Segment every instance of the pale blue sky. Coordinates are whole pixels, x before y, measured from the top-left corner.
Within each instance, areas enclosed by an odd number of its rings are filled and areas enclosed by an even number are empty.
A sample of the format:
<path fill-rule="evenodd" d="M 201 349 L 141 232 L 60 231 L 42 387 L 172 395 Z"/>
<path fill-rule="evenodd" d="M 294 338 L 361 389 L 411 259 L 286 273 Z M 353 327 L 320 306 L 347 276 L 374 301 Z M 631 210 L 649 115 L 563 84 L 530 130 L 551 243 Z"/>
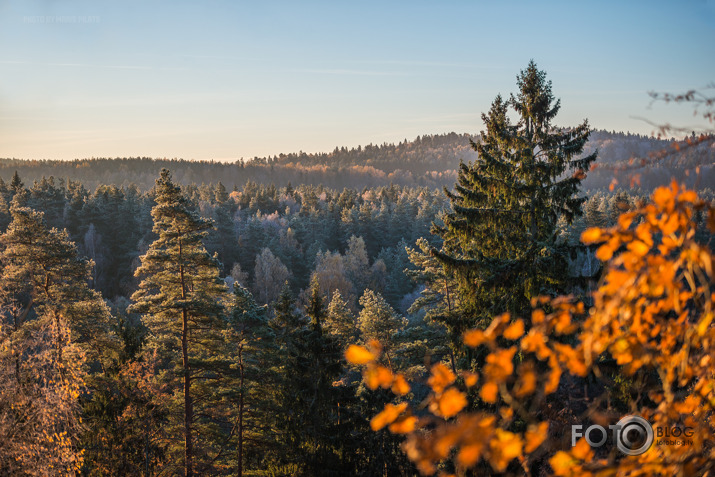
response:
<path fill-rule="evenodd" d="M 353 146 L 413 139 L 417 135 L 448 132 L 476 133 L 482 129 L 481 116 L 498 92 L 507 95 L 515 90 L 515 77 L 532 57 L 553 82 L 554 94 L 563 101 L 557 124 L 572 125 L 587 117 L 593 127 L 649 134 L 654 128 L 637 117 L 691 127 L 699 125 L 690 108 L 658 104 L 649 108 L 648 90 L 677 92 L 715 82 L 715 0 L 584 2 L 515 1 L 361 2 L 116 1 L 0 0 L 0 157 L 67 159 L 90 157 L 142 156 L 230 160 L 298 151 L 330 151 L 336 146 Z"/>

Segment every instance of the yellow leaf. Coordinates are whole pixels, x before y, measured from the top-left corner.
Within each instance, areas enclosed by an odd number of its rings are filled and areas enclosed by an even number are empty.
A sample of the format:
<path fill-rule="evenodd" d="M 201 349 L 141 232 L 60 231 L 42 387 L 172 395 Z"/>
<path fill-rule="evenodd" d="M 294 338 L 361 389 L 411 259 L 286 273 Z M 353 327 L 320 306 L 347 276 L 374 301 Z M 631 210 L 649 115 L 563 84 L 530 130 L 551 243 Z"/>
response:
<path fill-rule="evenodd" d="M 698 335 L 702 337 L 706 332 L 713 320 L 713 314 L 713 312 L 706 313 L 698 323 L 696 330 L 697 330 Z"/>
<path fill-rule="evenodd" d="M 511 340 L 515 340 L 521 337 L 524 333 L 524 324 L 523 320 L 519 319 L 513 323 L 509 325 L 503 333 L 504 338 Z"/>
<path fill-rule="evenodd" d="M 599 241 L 602 235 L 602 229 L 595 227 L 586 229 L 581 236 L 581 241 L 585 244 L 590 244 Z"/>
<path fill-rule="evenodd" d="M 527 453 L 531 453 L 535 450 L 545 441 L 548 436 L 548 432 L 549 422 L 542 422 L 537 425 L 530 425 L 525 434 L 525 438 L 526 442 L 524 451 Z"/>
<path fill-rule="evenodd" d="M 348 362 L 352 364 L 361 365 L 366 364 L 370 362 L 375 360 L 376 356 L 371 352 L 367 349 L 361 346 L 354 345 L 350 345 L 345 353 L 345 357 Z"/>
<path fill-rule="evenodd" d="M 370 423 L 372 430 L 375 431 L 379 430 L 395 421 L 399 416 L 407 407 L 407 403 L 401 403 L 397 405 L 386 404 L 382 412 L 373 417 Z"/>

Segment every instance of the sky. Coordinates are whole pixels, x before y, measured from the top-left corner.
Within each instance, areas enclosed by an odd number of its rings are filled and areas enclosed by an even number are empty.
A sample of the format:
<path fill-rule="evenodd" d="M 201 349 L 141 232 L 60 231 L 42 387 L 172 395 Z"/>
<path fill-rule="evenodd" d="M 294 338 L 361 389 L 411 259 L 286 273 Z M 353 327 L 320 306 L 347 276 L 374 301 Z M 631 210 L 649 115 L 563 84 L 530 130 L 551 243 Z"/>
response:
<path fill-rule="evenodd" d="M 136 157 L 233 160 L 295 152 L 329 152 L 335 148 L 411 140 L 419 135 L 452 132 L 478 134 L 483 128 L 481 117 L 498 93 L 507 96 L 516 90 L 516 75 L 533 59 L 546 73 L 563 105 L 555 123 L 570 127 L 587 119 L 593 128 L 651 134 L 655 124 L 668 123 L 694 129 L 702 126 L 690 105 L 652 104 L 648 91 L 681 92 L 715 83 L 715 0 L 639 1 L 379 1 L 274 2 L 270 1 L 120 1 L 0 0 L 0 158 L 65 159 L 96 157 Z"/>

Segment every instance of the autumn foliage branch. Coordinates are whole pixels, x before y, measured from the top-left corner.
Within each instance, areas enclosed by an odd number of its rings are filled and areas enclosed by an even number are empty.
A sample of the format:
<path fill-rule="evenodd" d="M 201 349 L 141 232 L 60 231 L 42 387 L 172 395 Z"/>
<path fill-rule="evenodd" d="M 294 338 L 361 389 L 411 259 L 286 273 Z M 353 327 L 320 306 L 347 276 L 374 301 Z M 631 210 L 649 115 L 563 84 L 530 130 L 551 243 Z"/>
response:
<path fill-rule="evenodd" d="M 584 243 L 598 246 L 597 257 L 607 263 L 598 289 L 593 293 L 593 306 L 587 310 L 583 303 L 568 297 L 540 297 L 533 300 L 530 320 L 503 315 L 497 316 L 486 330 L 475 329 L 464 333 L 463 344 L 487 354 L 483 366 L 475 372 L 463 371 L 458 375 L 442 363 L 433 364 L 427 382 L 431 392 L 423 405 L 413 406 L 407 398 L 412 388 L 404 376 L 380 364 L 381 344 L 372 341 L 367 347 L 351 345 L 345 354 L 348 361 L 364 367 L 364 379 L 368 387 L 392 389 L 397 402 L 388 404 L 371 422 L 373 431 L 387 427 L 391 432 L 406 435 L 402 448 L 423 475 L 433 475 L 442 468 L 462 474 L 468 469 L 529 475 L 540 469 L 559 475 L 702 475 L 715 471 L 715 417 L 715 328 L 713 324 L 714 283 L 712 250 L 695 240 L 697 214 L 707 214 L 707 227 L 715 232 L 715 209 L 700 200 L 692 190 L 682 190 L 675 184 L 655 190 L 650 205 L 622 214 L 612 229 L 590 228 L 581 235 Z M 585 420 L 606 424 L 616 413 L 609 394 L 618 376 L 631 382 L 627 411 L 642 416 L 654 426 L 692 428 L 691 445 L 655 445 L 639 456 L 624 456 L 614 448 L 597 452 L 582 438 L 572 448 L 569 438 L 556 432 L 556 423 L 543 413 L 549 402 L 569 403 L 565 383 L 581 379 L 602 382 L 599 394 L 588 396 Z"/>

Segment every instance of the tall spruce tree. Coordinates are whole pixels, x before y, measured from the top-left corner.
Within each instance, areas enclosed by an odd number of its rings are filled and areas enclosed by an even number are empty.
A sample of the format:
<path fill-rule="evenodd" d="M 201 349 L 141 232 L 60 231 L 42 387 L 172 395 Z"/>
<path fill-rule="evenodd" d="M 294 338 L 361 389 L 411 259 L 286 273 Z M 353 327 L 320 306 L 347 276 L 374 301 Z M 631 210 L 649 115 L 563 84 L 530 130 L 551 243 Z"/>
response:
<path fill-rule="evenodd" d="M 552 294 L 564 290 L 566 274 L 565 250 L 557 242 L 557 222 L 562 216 L 568 223 L 581 213 L 581 206 L 585 199 L 577 196 L 579 186 L 597 153 L 579 158 L 590 133 L 587 121 L 573 128 L 555 127 L 552 122 L 560 109 L 560 102 L 553 97 L 551 83 L 533 61 L 517 76 L 518 94 L 505 101 L 500 95 L 495 98 L 488 113 L 481 116 L 486 126 L 479 139 L 470 143 L 479 156 L 474 162 L 460 165 L 458 180 L 453 191 L 444 190 L 451 203 L 451 210 L 443 216 L 443 224 L 433 226 L 432 232 L 443 239 L 443 250 L 434 248 L 430 251 L 457 280 L 462 319 L 448 322 L 452 337 L 458 337 L 465 328 L 486 324 L 491 317 L 500 312 L 522 313 L 528 310 L 531 297 L 543 294 Z M 512 124 L 509 115 L 510 108 L 519 120 Z"/>
<path fill-rule="evenodd" d="M 156 205 L 152 210 L 154 231 L 158 236 L 143 257 L 135 275 L 143 277 L 138 289 L 132 297 L 133 303 L 129 311 L 143 314 L 151 339 L 166 359 L 169 368 L 164 378 L 175 396 L 170 405 L 183 408 L 172 413 L 176 427 L 169 426 L 168 432 L 181 429 L 184 443 L 169 450 L 175 454 L 183 453 L 183 471 L 185 477 L 214 471 L 212 466 L 222 451 L 213 449 L 216 421 L 212 418 L 211 395 L 215 381 L 222 377 L 222 363 L 220 358 L 225 351 L 225 341 L 222 333 L 225 328 L 220 298 L 225 292 L 225 286 L 219 278 L 219 263 L 207 253 L 202 242 L 212 225 L 211 221 L 198 216 L 178 185 L 173 184 L 170 172 L 164 169 L 156 183 Z M 172 443 L 179 440 L 169 436 Z"/>

